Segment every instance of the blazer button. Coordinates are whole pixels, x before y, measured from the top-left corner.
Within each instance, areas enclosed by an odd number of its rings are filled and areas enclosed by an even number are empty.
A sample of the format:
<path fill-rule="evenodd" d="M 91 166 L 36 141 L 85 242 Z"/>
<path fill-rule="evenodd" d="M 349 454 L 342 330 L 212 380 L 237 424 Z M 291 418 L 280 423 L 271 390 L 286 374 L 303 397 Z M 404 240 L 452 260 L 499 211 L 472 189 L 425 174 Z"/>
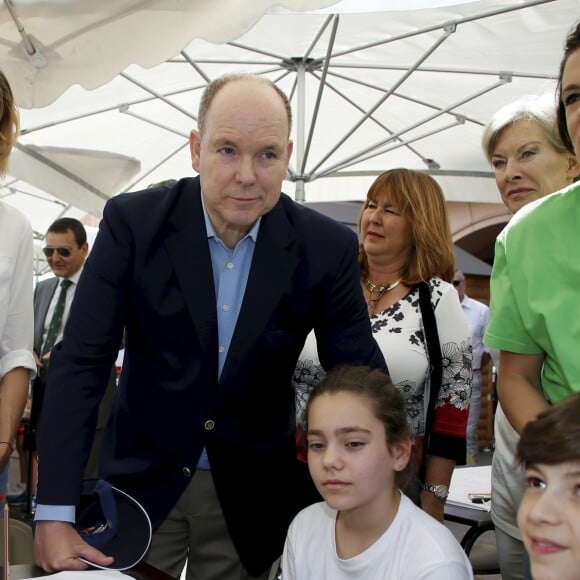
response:
<path fill-rule="evenodd" d="M 190 476 L 191 478 L 191 470 L 187 467 L 183 467 L 182 471 L 184 475 L 185 476 L 189 478 Z"/>
<path fill-rule="evenodd" d="M 215 422 L 212 420 L 207 420 L 204 424 L 204 428 L 209 431 L 213 430 L 215 426 Z"/>

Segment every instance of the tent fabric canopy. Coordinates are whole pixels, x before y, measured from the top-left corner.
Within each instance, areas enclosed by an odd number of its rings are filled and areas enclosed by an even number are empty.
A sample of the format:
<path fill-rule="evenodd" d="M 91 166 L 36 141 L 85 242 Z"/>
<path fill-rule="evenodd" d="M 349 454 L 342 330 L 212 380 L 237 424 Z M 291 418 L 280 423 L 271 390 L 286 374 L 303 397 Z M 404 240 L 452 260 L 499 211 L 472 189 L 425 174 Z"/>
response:
<path fill-rule="evenodd" d="M 2 65 L 21 103 L 21 143 L 24 147 L 81 149 L 109 153 L 140 163 L 135 174 L 125 173 L 121 184 L 102 191 L 108 196 L 141 188 L 163 180 L 192 174 L 187 136 L 196 126 L 196 114 L 201 93 L 209 80 L 228 72 L 253 72 L 274 80 L 290 96 L 295 117 L 292 133 L 295 147 L 285 191 L 300 200 L 313 201 L 361 200 L 377 173 L 398 165 L 432 173 L 442 186 L 448 201 L 500 203 L 492 174 L 479 145 L 483 126 L 498 108 L 524 94 L 553 93 L 564 38 L 580 9 L 580 0 L 481 0 L 421 9 L 362 12 L 367 0 L 356 1 L 361 12 L 338 12 L 342 3 L 298 1 L 283 3 L 292 8 L 326 6 L 324 12 L 297 14 L 281 10 L 258 17 L 272 2 L 140 2 L 116 1 L 130 17 L 144 15 L 146 5 L 174 5 L 187 20 L 185 5 L 228 7 L 228 21 L 242 22 L 243 36 L 222 44 L 201 38 L 200 25 L 209 32 L 215 17 L 200 19 L 189 33 L 197 37 L 167 50 L 174 54 L 155 65 L 155 59 L 128 66 L 108 82 L 89 91 L 76 84 L 45 106 L 25 108 L 40 101 L 39 85 L 44 73 L 3 58 Z M 1 194 L 10 204 L 32 206 L 24 197 L 33 195 L 35 211 L 33 226 L 41 234 L 58 215 L 84 215 L 80 205 L 67 199 L 63 208 L 58 187 L 49 191 L 22 174 L 6 176 Z M 165 22 L 156 12 L 147 27 L 125 30 L 121 42 L 109 57 L 119 59 L 119 66 L 138 61 L 131 53 L 147 39 L 172 44 L 173 29 L 164 30 Z M 96 52 L 94 63 L 81 72 L 98 84 L 101 52 Z M 111 3 L 79 0 L 87 14 Z M 53 51 L 60 47 L 43 40 L 39 25 L 30 33 Z M 26 2 L 12 2 L 23 14 L 21 21 L 27 29 Z M 47 12 L 51 4 L 73 5 L 73 0 L 42 4 Z M 1 9 L 0 35 L 7 21 L 5 9 Z M 95 216 L 105 200 L 96 195 Z M 261 8 L 245 17 L 249 5 Z M 90 175 L 83 175 L 84 181 L 94 184 Z M 96 34 L 103 46 L 110 41 Z M 167 54 L 159 51 L 158 60 Z"/>
<path fill-rule="evenodd" d="M 254 0 L 242 3 L 238 0 L 197 0 L 190 2 L 179 0 L 61 0 L 50 2 L 39 0 L 4 0 L 0 15 L 0 37 L 6 49 L 2 50 L 2 69 L 13 82 L 12 87 L 22 107 L 28 108 L 45 106 L 53 102 L 66 89 L 76 83 L 89 90 L 109 82 L 118 73 L 133 63 L 149 68 L 174 56 L 194 38 L 200 38 L 217 43 L 223 43 L 233 39 L 248 31 L 274 2 L 270 0 Z M 282 5 L 288 9 L 303 10 L 331 5 L 337 0 L 283 0 Z"/>

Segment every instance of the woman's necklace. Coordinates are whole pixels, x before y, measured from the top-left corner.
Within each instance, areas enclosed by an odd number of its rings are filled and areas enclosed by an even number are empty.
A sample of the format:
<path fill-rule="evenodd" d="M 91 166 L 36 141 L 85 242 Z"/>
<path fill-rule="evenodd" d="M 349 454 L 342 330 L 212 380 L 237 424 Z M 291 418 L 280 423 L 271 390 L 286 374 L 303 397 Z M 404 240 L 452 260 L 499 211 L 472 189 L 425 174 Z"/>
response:
<path fill-rule="evenodd" d="M 376 284 L 372 282 L 367 278 L 365 282 L 366 287 L 369 291 L 370 295 L 369 299 L 367 303 L 369 316 L 372 317 L 379 302 L 384 295 L 399 285 L 401 281 L 401 278 L 392 283 L 384 285 Z"/>

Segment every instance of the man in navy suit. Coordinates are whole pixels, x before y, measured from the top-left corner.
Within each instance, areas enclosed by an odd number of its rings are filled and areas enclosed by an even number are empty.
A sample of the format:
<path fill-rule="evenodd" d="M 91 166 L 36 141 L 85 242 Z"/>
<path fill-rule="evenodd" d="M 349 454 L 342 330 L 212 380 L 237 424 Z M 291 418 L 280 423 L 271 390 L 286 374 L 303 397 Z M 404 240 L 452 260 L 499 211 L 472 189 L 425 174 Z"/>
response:
<path fill-rule="evenodd" d="M 203 92 L 197 127 L 190 135 L 192 165 L 199 177 L 179 180 L 175 185 L 120 195 L 107 202 L 97 239 L 85 266 L 62 343 L 53 352 L 41 432 L 41 458 L 51 467 L 40 471 L 35 540 L 36 560 L 46 571 L 86 569 L 79 556 L 108 566 L 112 559 L 84 543 L 68 522 L 72 522 L 99 402 L 125 327 L 125 355 L 118 391 L 103 442 L 102 476 L 140 501 L 148 511 L 155 531 L 148 562 L 178 577 L 187 558 L 187 578 L 267 579 L 269 568 L 282 551 L 288 525 L 298 510 L 316 499 L 304 464 L 296 459 L 294 393 L 290 379 L 308 332 L 315 330 L 321 362 L 327 370 L 344 363 L 360 363 L 385 368 L 384 359 L 372 337 L 357 264 L 358 239 L 348 228 L 280 194 L 293 146 L 290 140 L 291 112 L 287 97 L 272 83 L 260 77 L 239 74 L 214 80 Z"/>

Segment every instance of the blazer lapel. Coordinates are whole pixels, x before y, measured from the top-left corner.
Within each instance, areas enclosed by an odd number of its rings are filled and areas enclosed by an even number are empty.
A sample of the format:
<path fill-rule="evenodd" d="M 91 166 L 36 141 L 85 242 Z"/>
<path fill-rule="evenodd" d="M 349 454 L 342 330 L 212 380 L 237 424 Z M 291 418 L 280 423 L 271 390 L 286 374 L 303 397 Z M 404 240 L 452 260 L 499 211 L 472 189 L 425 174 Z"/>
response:
<path fill-rule="evenodd" d="M 230 366 L 235 370 L 239 368 L 238 362 L 247 356 L 266 326 L 279 302 L 281 296 L 288 287 L 290 278 L 296 267 L 297 257 L 288 251 L 288 247 L 295 240 L 295 232 L 288 220 L 280 202 L 270 213 L 263 217 L 241 308 L 222 374 L 222 380 L 226 377 Z"/>
<path fill-rule="evenodd" d="M 170 259 L 183 292 L 184 300 L 193 320 L 198 340 L 206 361 L 215 361 L 217 377 L 217 350 L 218 346 L 216 304 L 211 262 L 200 196 L 199 180 L 195 180 L 182 192 L 169 221 L 170 231 L 165 242 Z"/>

